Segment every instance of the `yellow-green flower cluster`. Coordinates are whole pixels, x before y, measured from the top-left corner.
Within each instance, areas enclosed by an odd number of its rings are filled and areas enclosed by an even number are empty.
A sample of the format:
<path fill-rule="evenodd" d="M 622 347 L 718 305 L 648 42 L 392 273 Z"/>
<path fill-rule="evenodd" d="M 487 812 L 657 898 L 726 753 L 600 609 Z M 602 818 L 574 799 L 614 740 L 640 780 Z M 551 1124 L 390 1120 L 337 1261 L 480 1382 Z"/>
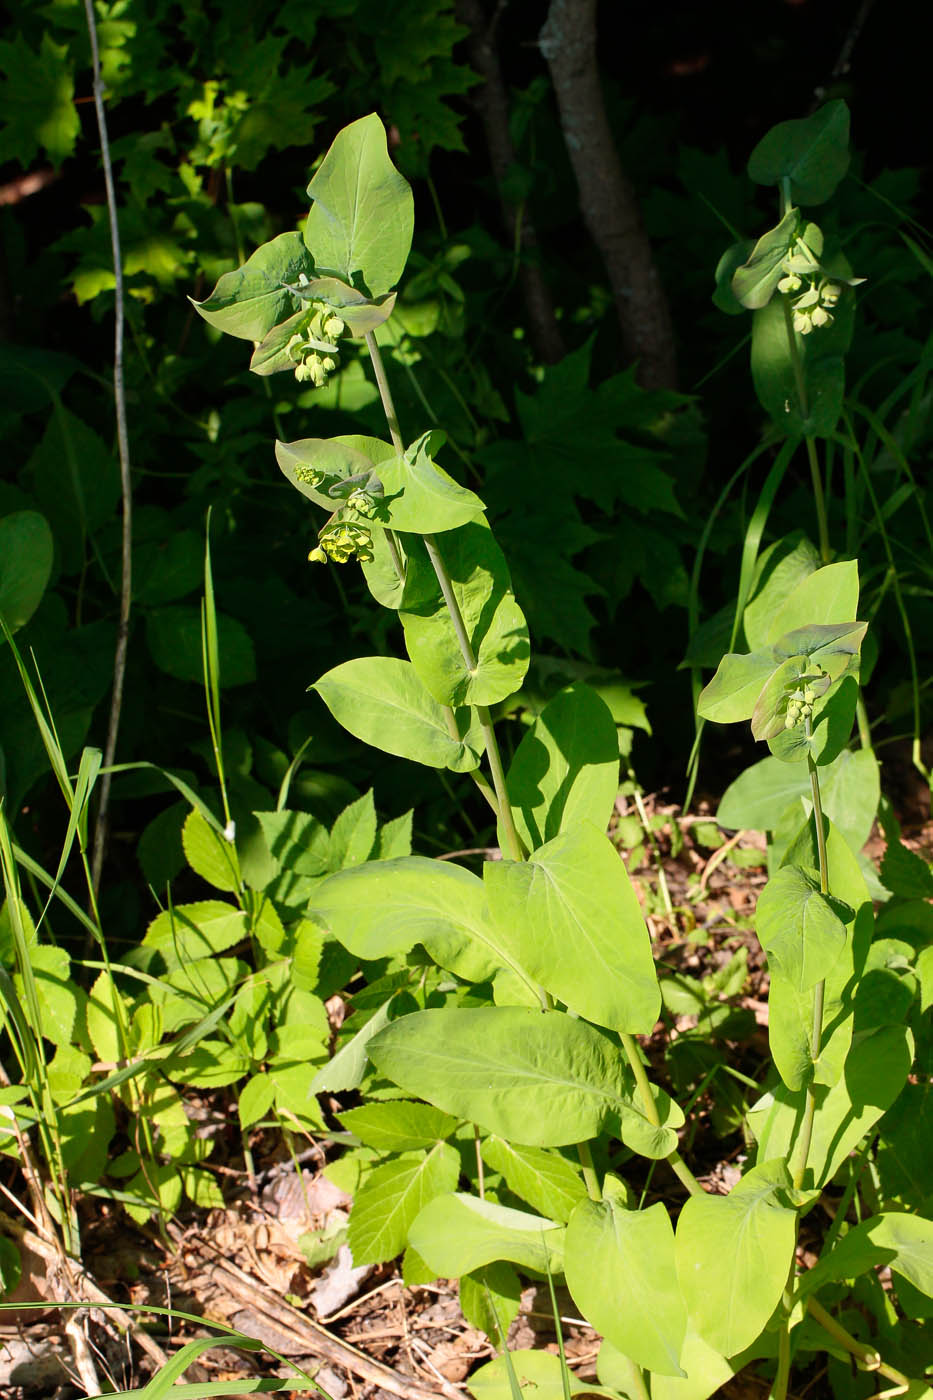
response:
<path fill-rule="evenodd" d="M 785 274 L 777 284 L 778 290 L 786 295 L 796 295 L 793 304 L 793 328 L 798 334 L 806 335 L 817 329 L 830 326 L 833 322 L 832 309 L 836 307 L 844 289 L 841 283 L 824 276 L 819 260 L 803 238 L 797 238 L 792 251 L 783 259 L 782 268 Z M 851 285 L 863 279 L 852 279 Z"/>
<path fill-rule="evenodd" d="M 286 346 L 287 355 L 295 362 L 295 377 L 300 382 L 311 382 L 315 388 L 323 387 L 328 375 L 337 367 L 337 342 L 345 329 L 345 322 L 325 303 L 318 303 L 313 315 L 302 331 L 293 335 Z"/>
<path fill-rule="evenodd" d="M 793 691 L 789 694 L 784 726 L 788 731 L 811 718 L 815 701 L 825 690 L 829 681 L 828 674 L 820 668 L 815 674 L 802 677 Z"/>
<path fill-rule="evenodd" d="M 344 563 L 355 557 L 361 562 L 370 562 L 374 557 L 371 532 L 367 526 L 344 520 L 334 520 L 325 527 L 319 538 L 319 546 L 308 555 L 310 562 L 323 562 L 326 557 L 337 563 Z"/>

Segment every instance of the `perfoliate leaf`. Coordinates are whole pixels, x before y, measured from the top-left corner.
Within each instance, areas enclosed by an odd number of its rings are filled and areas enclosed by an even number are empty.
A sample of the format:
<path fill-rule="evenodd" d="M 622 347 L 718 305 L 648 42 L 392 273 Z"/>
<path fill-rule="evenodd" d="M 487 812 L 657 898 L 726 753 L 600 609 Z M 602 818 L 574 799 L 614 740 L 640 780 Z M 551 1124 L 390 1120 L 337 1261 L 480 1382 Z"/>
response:
<path fill-rule="evenodd" d="M 313 264 L 299 232 L 287 232 L 259 247 L 241 267 L 223 275 L 208 298 L 201 302 L 191 303 L 204 319 L 225 333 L 248 340 L 261 341 L 281 321 L 302 310 L 302 300 L 296 288 L 302 275 L 306 278 L 313 273 Z"/>
<path fill-rule="evenodd" d="M 780 184 L 785 178 L 790 181 L 791 197 L 797 204 L 810 205 L 821 203 L 830 198 L 847 171 L 849 162 L 849 112 L 844 100 L 837 99 L 828 102 L 811 117 L 783 122 L 771 129 L 753 150 L 748 163 L 748 175 L 758 184 Z"/>
<path fill-rule="evenodd" d="M 317 274 L 331 274 L 377 298 L 392 290 L 398 283 L 408 257 L 413 229 L 413 198 L 407 181 L 395 168 L 388 156 L 385 129 L 380 118 L 374 113 L 346 126 L 337 136 L 307 189 L 313 204 L 305 224 L 304 240 L 312 255 Z"/>

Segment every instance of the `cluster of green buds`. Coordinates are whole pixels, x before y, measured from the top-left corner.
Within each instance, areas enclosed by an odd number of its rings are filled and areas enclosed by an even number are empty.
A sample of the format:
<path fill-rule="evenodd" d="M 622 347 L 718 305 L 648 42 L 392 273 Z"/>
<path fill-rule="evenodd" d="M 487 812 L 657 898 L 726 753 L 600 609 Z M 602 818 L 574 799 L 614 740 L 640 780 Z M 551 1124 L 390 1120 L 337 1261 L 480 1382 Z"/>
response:
<path fill-rule="evenodd" d="M 814 673 L 799 677 L 797 685 L 788 698 L 784 728 L 789 731 L 812 717 L 814 703 L 826 690 L 831 679 L 820 666 Z"/>
<path fill-rule="evenodd" d="M 342 318 L 325 303 L 317 302 L 313 313 L 302 330 L 293 335 L 286 346 L 286 353 L 295 363 L 295 377 L 300 382 L 310 381 L 316 389 L 323 386 L 329 374 L 337 367 L 337 341 L 344 332 L 345 324 Z"/>
<path fill-rule="evenodd" d="M 803 336 L 817 329 L 831 325 L 833 321 L 832 308 L 836 307 L 843 290 L 841 283 L 825 276 L 814 250 L 799 236 L 781 265 L 784 275 L 777 285 L 779 291 L 787 295 L 796 295 L 793 304 L 793 330 Z"/>
<path fill-rule="evenodd" d="M 351 521 L 334 519 L 325 526 L 319 537 L 319 545 L 308 554 L 309 562 L 324 562 L 328 558 L 337 563 L 347 563 L 352 557 L 362 562 L 371 562 L 374 557 L 371 532 L 367 526 Z"/>

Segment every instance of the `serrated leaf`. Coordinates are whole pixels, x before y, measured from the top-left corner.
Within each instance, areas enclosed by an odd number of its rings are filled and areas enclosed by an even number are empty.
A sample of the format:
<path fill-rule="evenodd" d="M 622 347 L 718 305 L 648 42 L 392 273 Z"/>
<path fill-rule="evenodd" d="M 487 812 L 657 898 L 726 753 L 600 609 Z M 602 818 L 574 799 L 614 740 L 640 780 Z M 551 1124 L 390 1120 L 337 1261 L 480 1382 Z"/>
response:
<path fill-rule="evenodd" d="M 393 1100 L 387 1103 L 372 1102 L 338 1115 L 342 1126 L 368 1146 L 383 1152 L 404 1153 L 430 1147 L 437 1141 L 447 1139 L 457 1127 L 457 1119 L 429 1105 L 405 1100 Z"/>
<path fill-rule="evenodd" d="M 142 949 L 159 952 L 170 970 L 198 958 L 211 956 L 233 946 L 245 936 L 245 916 L 242 911 L 225 902 L 211 900 L 176 906 L 157 915 L 147 928 L 142 945 Z"/>
<path fill-rule="evenodd" d="M 234 848 L 210 826 L 200 812 L 192 808 L 185 821 L 182 831 L 182 845 L 189 865 L 193 871 L 217 889 L 232 892 L 238 889 Z"/>
<path fill-rule="evenodd" d="M 568 1220 L 576 1204 L 585 1197 L 586 1191 L 579 1170 L 558 1153 L 511 1143 L 493 1134 L 482 1141 L 481 1148 L 483 1159 L 493 1170 L 502 1174 L 510 1190 L 542 1214 L 562 1222 Z"/>
<path fill-rule="evenodd" d="M 38 53 L 33 51 L 22 34 L 15 34 L 11 41 L 0 43 L 0 69 L 6 76 L 4 95 L 3 125 L 0 129 L 0 162 L 16 161 L 21 167 L 28 167 L 42 148 L 56 167 L 72 154 L 81 126 L 74 100 L 74 83 L 67 45 L 57 45 L 46 30 L 42 35 Z"/>
<path fill-rule="evenodd" d="M 350 1217 L 348 1240 L 355 1267 L 387 1261 L 401 1253 L 408 1239 L 410 1227 L 426 1203 L 436 1196 L 454 1190 L 460 1170 L 460 1160 L 455 1148 L 439 1141 L 429 1152 L 406 1155 L 377 1168 L 367 1176 L 355 1198 Z"/>

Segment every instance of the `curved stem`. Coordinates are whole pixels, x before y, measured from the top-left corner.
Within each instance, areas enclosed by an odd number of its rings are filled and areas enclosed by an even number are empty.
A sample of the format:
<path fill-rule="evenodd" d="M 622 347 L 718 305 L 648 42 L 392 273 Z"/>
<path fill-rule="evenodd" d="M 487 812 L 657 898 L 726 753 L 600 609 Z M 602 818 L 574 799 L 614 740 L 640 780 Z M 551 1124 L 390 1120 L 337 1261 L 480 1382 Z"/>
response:
<path fill-rule="evenodd" d="M 854 1357 L 864 1369 L 878 1372 L 906 1390 L 910 1387 L 910 1379 L 900 1371 L 884 1362 L 877 1351 L 867 1344 L 860 1342 L 844 1329 L 819 1302 L 816 1298 L 808 1298 L 806 1305 L 808 1310 L 816 1322 L 846 1350 Z"/>
<path fill-rule="evenodd" d="M 633 1072 L 646 1117 L 656 1128 L 661 1126 L 654 1094 L 635 1038 L 629 1033 L 620 1032 L 620 1039 Z M 665 1159 L 690 1195 L 702 1196 L 706 1193 L 675 1148 Z"/>

